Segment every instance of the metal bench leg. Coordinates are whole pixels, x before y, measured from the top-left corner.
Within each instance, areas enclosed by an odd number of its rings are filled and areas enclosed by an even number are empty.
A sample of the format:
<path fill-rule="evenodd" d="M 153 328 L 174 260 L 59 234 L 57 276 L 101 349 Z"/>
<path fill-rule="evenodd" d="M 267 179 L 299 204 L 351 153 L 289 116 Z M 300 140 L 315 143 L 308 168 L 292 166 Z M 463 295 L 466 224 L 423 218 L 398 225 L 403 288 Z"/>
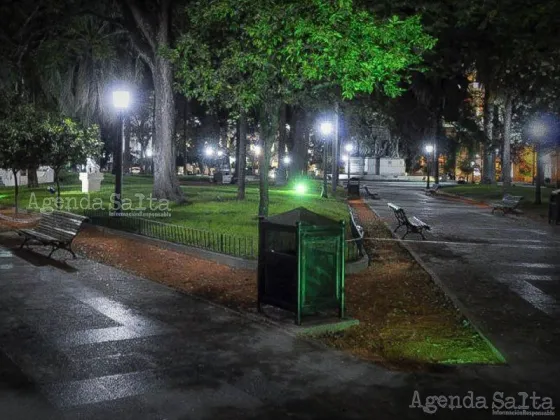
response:
<path fill-rule="evenodd" d="M 75 253 L 74 252 L 71 247 L 71 244 L 69 244 L 67 248 L 66 246 L 65 249 L 71 253 L 73 257 L 73 259 L 76 259 L 77 258 Z"/>
<path fill-rule="evenodd" d="M 59 249 L 59 247 L 55 245 L 52 245 L 52 249 L 48 256 L 49 259 L 55 251 Z"/>
<path fill-rule="evenodd" d="M 30 238 L 26 237 L 25 238 L 19 249 L 23 249 L 23 248 L 27 243 L 29 239 Z"/>
<path fill-rule="evenodd" d="M 406 237 L 411 231 L 409 227 L 410 226 L 406 226 L 407 228 L 407 230 L 406 233 L 400 238 L 404 240 Z"/>
<path fill-rule="evenodd" d="M 400 224 L 394 229 L 393 233 L 394 231 L 394 233 L 398 231 L 398 229 L 399 229 L 403 226 L 405 225 Z"/>

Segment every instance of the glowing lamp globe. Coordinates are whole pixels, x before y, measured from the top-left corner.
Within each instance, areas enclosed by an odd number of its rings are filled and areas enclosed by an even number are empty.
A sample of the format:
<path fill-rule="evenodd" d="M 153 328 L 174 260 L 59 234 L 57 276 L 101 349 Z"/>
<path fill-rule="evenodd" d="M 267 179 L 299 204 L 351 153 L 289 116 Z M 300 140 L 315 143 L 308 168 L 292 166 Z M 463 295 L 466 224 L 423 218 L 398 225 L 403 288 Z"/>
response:
<path fill-rule="evenodd" d="M 320 126 L 320 130 L 323 135 L 327 135 L 331 134 L 333 130 L 333 126 L 332 123 L 328 122 L 322 122 Z"/>
<path fill-rule="evenodd" d="M 298 194 L 302 195 L 306 193 L 306 185 L 303 183 L 298 183 L 297 185 L 296 183 L 295 189 Z"/>
<path fill-rule="evenodd" d="M 130 101 L 130 94 L 128 91 L 122 90 L 118 90 L 113 92 L 113 103 L 116 109 L 127 109 L 129 105 Z"/>

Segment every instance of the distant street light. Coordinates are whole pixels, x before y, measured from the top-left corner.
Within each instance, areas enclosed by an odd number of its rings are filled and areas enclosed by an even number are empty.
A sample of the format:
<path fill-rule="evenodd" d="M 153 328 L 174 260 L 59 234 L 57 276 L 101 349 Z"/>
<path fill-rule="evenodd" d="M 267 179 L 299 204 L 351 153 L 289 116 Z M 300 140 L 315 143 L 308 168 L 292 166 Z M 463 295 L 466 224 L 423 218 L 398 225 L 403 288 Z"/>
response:
<path fill-rule="evenodd" d="M 262 149 L 260 145 L 255 145 L 253 151 L 255 156 L 259 157 L 262 151 Z"/>
<path fill-rule="evenodd" d="M 532 140 L 534 144 L 534 153 L 533 164 L 537 171 L 533 170 L 533 181 L 535 184 L 535 197 L 534 204 L 542 204 L 541 195 L 542 173 L 542 167 L 540 163 L 541 156 L 540 149 L 541 144 L 545 138 L 549 133 L 548 127 L 545 121 L 545 117 L 541 116 L 541 117 L 532 122 L 529 127 L 529 136 Z"/>
<path fill-rule="evenodd" d="M 113 104 L 117 111 L 120 121 L 117 139 L 117 146 L 114 155 L 115 177 L 115 187 L 114 191 L 115 197 L 114 206 L 114 210 L 120 213 L 121 209 L 122 197 L 121 198 L 122 192 L 123 162 L 123 145 L 124 121 L 125 111 L 128 109 L 130 101 L 130 92 L 126 90 L 117 90 L 113 92 Z"/>
<path fill-rule="evenodd" d="M 291 158 L 288 156 L 284 156 L 283 161 L 283 162 L 285 165 L 289 165 L 291 162 Z"/>
<path fill-rule="evenodd" d="M 206 147 L 205 151 L 205 155 L 208 157 L 212 157 L 214 154 L 214 149 L 211 147 Z"/>
<path fill-rule="evenodd" d="M 429 162 L 430 156 L 433 152 L 434 150 L 434 146 L 430 144 L 429 144 L 425 146 L 425 149 L 428 154 L 426 158 L 426 165 L 427 181 L 426 188 L 429 189 L 430 187 L 430 169 Z"/>
<path fill-rule="evenodd" d="M 323 190 L 321 194 L 322 198 L 328 198 L 327 171 L 327 138 L 333 131 L 333 123 L 325 121 L 320 124 L 320 130 L 323 136 Z"/>

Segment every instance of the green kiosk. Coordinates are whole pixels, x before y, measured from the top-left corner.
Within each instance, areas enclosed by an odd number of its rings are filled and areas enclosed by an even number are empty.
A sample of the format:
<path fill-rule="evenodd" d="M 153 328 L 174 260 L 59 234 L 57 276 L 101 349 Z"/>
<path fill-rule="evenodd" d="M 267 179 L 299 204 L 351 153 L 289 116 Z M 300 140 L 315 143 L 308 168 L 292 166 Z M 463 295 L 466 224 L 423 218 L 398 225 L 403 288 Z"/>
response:
<path fill-rule="evenodd" d="M 258 311 L 262 312 L 262 306 L 266 304 L 278 307 L 293 312 L 295 316 L 296 324 L 300 325 L 302 318 L 307 315 L 326 313 L 336 310 L 340 318 L 344 318 L 344 275 L 345 253 L 345 221 L 335 221 L 301 207 L 290 211 L 267 218 L 261 217 L 259 223 L 258 293 Z"/>

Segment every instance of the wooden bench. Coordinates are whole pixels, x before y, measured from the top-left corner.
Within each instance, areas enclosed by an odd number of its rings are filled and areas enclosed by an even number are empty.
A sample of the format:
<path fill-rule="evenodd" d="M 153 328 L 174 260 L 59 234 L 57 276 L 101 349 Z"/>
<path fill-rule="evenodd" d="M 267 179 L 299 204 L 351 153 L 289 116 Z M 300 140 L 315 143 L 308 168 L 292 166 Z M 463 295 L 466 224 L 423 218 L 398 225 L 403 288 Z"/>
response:
<path fill-rule="evenodd" d="M 17 231 L 19 235 L 24 237 L 24 242 L 21 244 L 20 249 L 27 245 L 29 248 L 29 240 L 44 246 L 52 246 L 52 250 L 48 256 L 49 258 L 57 249 L 64 249 L 70 252 L 75 259 L 77 257 L 71 247 L 72 241 L 77 235 L 84 222 L 88 220 L 86 217 L 66 212 L 58 211 L 42 214 L 38 224 L 34 229 L 21 229 Z"/>
<path fill-rule="evenodd" d="M 363 244 L 364 230 L 362 226 L 358 225 L 354 212 L 349 205 L 350 223 L 351 227 L 351 231 L 353 239 L 348 241 L 355 241 L 358 248 L 359 254 L 362 258 L 365 254 L 364 246 Z"/>
<path fill-rule="evenodd" d="M 507 213 L 514 213 L 524 196 L 513 196 L 509 194 L 505 194 L 503 198 L 500 202 L 496 202 L 492 204 L 493 207 L 492 212 L 493 215 L 496 210 L 501 210 L 504 215 Z"/>
<path fill-rule="evenodd" d="M 440 184 L 432 184 L 432 186 L 428 189 L 425 190 L 425 193 L 428 195 L 433 195 L 437 194 L 438 191 L 440 187 Z"/>
<path fill-rule="evenodd" d="M 378 193 L 374 193 L 369 190 L 368 186 L 364 186 L 364 188 L 368 197 L 372 199 L 380 199 L 379 195 Z"/>
<path fill-rule="evenodd" d="M 388 202 L 388 207 L 393 211 L 396 218 L 398 222 L 398 226 L 394 229 L 394 233 L 403 226 L 407 229 L 406 233 L 400 238 L 403 239 L 410 233 L 416 233 L 420 234 L 423 240 L 425 240 L 424 231 L 427 230 L 431 230 L 430 226 L 425 223 L 416 217 L 408 217 L 403 209 L 396 205 Z"/>

